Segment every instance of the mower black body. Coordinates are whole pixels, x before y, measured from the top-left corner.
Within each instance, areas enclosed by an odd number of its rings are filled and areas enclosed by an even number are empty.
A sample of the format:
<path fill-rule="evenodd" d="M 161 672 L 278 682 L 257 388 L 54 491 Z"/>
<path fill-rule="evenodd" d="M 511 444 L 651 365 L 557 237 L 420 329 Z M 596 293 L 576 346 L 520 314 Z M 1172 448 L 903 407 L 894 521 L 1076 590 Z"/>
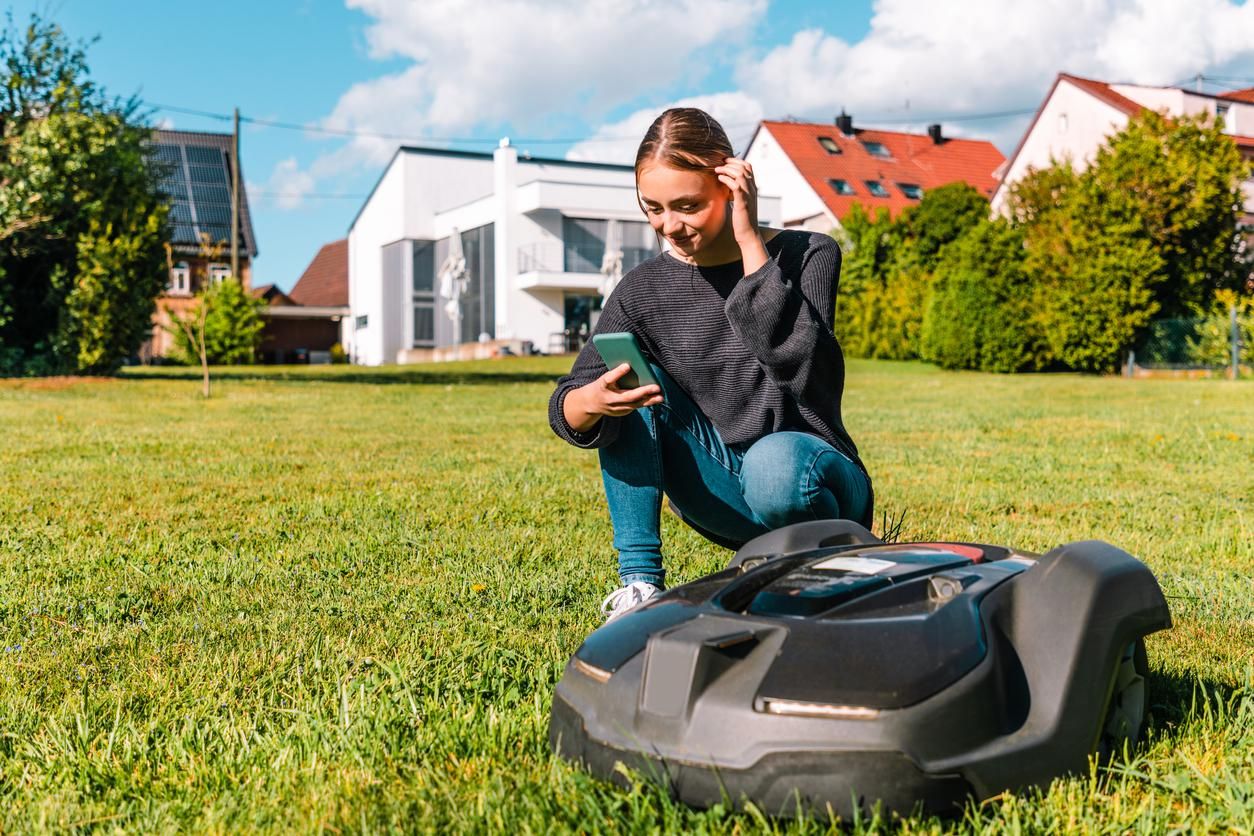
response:
<path fill-rule="evenodd" d="M 1144 706 L 1144 635 L 1170 627 L 1169 611 L 1151 571 L 1129 554 L 1097 540 L 1070 544 L 1040 556 L 1002 547 L 962 543 L 885 544 L 854 523 L 835 521 L 789 525 L 742 547 L 725 570 L 667 592 L 593 632 L 575 653 L 555 691 L 549 737 L 555 751 L 606 778 L 619 778 L 618 762 L 665 783 L 677 798 L 695 806 L 750 800 L 768 813 L 788 815 L 803 810 L 847 816 L 875 805 L 903 813 L 956 813 L 967 800 L 1041 784 L 1086 767 L 1090 754 L 1138 735 Z"/>

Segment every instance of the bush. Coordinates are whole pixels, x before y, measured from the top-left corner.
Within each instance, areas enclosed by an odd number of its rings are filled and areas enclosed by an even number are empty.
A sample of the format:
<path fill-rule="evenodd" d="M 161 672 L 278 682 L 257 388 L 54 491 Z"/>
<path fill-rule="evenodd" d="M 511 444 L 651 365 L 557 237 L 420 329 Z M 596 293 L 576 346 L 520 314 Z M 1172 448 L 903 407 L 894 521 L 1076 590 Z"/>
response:
<path fill-rule="evenodd" d="M 1238 361 L 1242 364 L 1254 364 L 1254 298 L 1240 297 L 1234 292 L 1220 292 L 1216 294 L 1215 304 L 1209 316 L 1201 319 L 1195 325 L 1194 334 L 1185 340 L 1185 355 L 1192 364 L 1211 367 L 1228 366 L 1231 362 L 1231 321 L 1230 306 L 1236 306 L 1238 338 L 1241 344 L 1238 350 Z"/>
<path fill-rule="evenodd" d="M 265 302 L 249 294 L 237 279 L 229 278 L 205 287 L 197 296 L 199 304 L 182 317 L 170 312 L 171 324 L 168 328 L 174 339 L 174 360 L 190 365 L 200 364 L 199 352 L 194 339 L 199 331 L 203 306 L 203 335 L 207 362 L 212 365 L 250 364 L 255 361 L 264 325 L 260 312 L 265 306 Z"/>
<path fill-rule="evenodd" d="M 921 338 L 921 356 L 945 368 L 1006 372 L 1040 369 L 1047 361 L 1039 325 L 1029 303 L 1023 266 L 1023 232 L 1004 220 L 981 221 L 942 251 L 923 322 Z"/>
<path fill-rule="evenodd" d="M 883 209 L 872 218 L 857 204 L 844 222 L 840 236 L 846 251 L 837 334 L 847 355 L 885 359 L 914 359 L 921 356 L 920 335 L 932 285 L 932 273 L 940 262 L 945 247 L 987 216 L 988 202 L 975 189 L 964 183 L 954 183 L 928 191 L 920 202 L 892 220 Z"/>

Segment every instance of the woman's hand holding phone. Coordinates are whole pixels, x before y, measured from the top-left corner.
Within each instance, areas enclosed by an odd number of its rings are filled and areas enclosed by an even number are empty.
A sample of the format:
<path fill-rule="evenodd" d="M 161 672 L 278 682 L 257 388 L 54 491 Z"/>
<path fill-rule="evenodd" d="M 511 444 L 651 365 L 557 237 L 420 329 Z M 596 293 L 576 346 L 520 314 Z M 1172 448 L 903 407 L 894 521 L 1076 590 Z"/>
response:
<path fill-rule="evenodd" d="M 622 363 L 587 385 L 569 391 L 563 403 L 564 415 L 569 426 L 578 432 L 588 432 L 598 423 L 602 416 L 621 417 L 643 407 L 652 406 L 663 402 L 660 385 L 650 384 L 631 389 L 618 389 L 618 382 L 632 370 L 630 364 Z"/>

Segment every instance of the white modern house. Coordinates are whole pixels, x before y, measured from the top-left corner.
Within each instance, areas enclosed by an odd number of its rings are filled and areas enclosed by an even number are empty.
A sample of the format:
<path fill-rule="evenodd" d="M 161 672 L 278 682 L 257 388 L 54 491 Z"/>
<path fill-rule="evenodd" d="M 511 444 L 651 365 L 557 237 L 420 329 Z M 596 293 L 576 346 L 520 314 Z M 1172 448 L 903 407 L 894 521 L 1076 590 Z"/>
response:
<path fill-rule="evenodd" d="M 452 346 L 458 332 L 441 296 L 440 272 L 450 253 L 452 236 L 459 236 L 468 281 L 461 302 L 460 342 L 497 341 L 524 350 L 526 342 L 546 353 L 573 350 L 592 327 L 602 301 L 602 267 L 610 221 L 616 221 L 623 272 L 657 253 L 658 243 L 638 204 L 632 166 L 530 157 L 503 140 L 495 153 L 483 153 L 412 147 L 399 147 L 353 222 L 348 233 L 349 313 L 341 339 L 353 362 L 369 365 L 404 362 L 423 350 Z M 763 223 L 778 224 L 779 198 L 762 197 L 758 216 Z"/>
<path fill-rule="evenodd" d="M 1164 112 L 1169 115 L 1204 114 L 1221 119 L 1224 132 L 1231 136 L 1247 159 L 1254 158 L 1254 88 L 1215 95 L 1179 88 L 1110 83 L 1059 73 L 1029 128 L 999 174 L 1000 180 L 991 200 L 994 212 L 1004 212 L 1011 186 L 1025 177 L 1030 170 L 1048 167 L 1055 161 L 1068 160 L 1080 170 L 1091 163 L 1102 143 L 1110 136 L 1126 127 L 1130 118 L 1146 109 Z M 1254 214 L 1254 181 L 1247 181 L 1245 188 L 1247 222 Z"/>

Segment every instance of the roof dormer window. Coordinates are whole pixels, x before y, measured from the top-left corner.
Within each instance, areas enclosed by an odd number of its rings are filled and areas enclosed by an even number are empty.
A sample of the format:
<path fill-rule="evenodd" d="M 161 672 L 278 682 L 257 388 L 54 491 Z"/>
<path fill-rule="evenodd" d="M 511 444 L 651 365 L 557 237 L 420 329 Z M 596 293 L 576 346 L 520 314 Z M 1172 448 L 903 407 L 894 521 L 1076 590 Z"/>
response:
<path fill-rule="evenodd" d="M 857 194 L 854 188 L 848 181 L 842 179 L 837 179 L 833 178 L 828 180 L 829 186 L 839 195 L 845 196 Z"/>
<path fill-rule="evenodd" d="M 862 140 L 862 144 L 866 151 L 873 156 L 887 159 L 891 159 L 892 155 L 884 144 L 878 142 L 866 140 Z"/>
<path fill-rule="evenodd" d="M 902 183 L 897 183 L 897 186 L 906 197 L 913 200 L 921 200 L 923 193 L 922 189 L 918 184 Z"/>
<path fill-rule="evenodd" d="M 820 136 L 818 139 L 819 144 L 830 154 L 834 155 L 842 153 L 842 152 L 839 146 L 832 137 L 826 136 Z"/>
<path fill-rule="evenodd" d="M 865 183 L 871 195 L 878 197 L 888 197 L 889 193 L 887 189 L 880 180 L 867 180 Z"/>

